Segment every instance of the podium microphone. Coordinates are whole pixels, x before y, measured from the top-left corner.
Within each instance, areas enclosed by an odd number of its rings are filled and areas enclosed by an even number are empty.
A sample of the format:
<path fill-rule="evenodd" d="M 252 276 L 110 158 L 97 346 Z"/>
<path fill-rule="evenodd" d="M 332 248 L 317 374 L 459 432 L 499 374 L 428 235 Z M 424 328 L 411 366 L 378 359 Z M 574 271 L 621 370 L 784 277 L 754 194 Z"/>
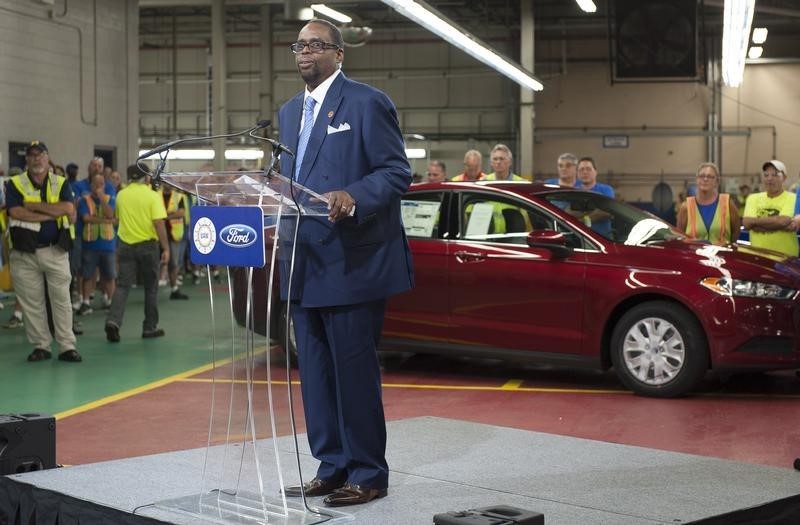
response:
<path fill-rule="evenodd" d="M 188 137 L 171 141 L 146 152 L 137 158 L 137 163 L 142 160 L 157 154 L 167 151 L 177 145 L 185 143 L 212 140 L 222 138 L 230 138 L 245 135 L 249 135 L 258 130 L 270 126 L 271 120 L 259 120 L 255 126 L 243 131 L 232 133 L 207 136 L 197 137 Z M 270 138 L 266 140 L 272 142 Z"/>
<path fill-rule="evenodd" d="M 246 130 L 239 132 L 199 137 L 188 137 L 172 141 L 161 145 L 140 155 L 137 159 L 136 164 L 140 165 L 141 161 L 154 155 L 162 153 L 169 150 L 173 147 L 180 144 L 192 142 L 205 141 L 223 138 L 230 138 L 245 135 L 270 142 L 276 148 L 276 144 L 280 145 L 284 150 L 289 150 L 284 146 L 274 142 L 270 139 L 253 135 L 254 132 L 267 127 L 271 125 L 271 120 L 265 119 L 257 121 L 256 125 Z M 153 189 L 157 189 L 161 183 L 161 175 L 166 163 L 166 155 L 160 157 L 160 161 L 154 173 L 151 178 L 151 184 Z"/>

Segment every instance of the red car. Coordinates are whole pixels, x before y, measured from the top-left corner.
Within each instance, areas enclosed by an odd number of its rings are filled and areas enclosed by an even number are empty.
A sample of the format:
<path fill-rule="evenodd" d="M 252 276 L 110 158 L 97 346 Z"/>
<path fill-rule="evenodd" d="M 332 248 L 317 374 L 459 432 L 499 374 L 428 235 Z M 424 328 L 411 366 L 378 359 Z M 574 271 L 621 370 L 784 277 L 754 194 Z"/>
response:
<path fill-rule="evenodd" d="M 770 370 L 800 368 L 800 259 L 739 245 L 720 247 L 689 240 L 662 220 L 631 206 L 594 193 L 526 182 L 421 184 L 412 186 L 403 201 L 403 218 L 414 259 L 416 287 L 411 291 L 389 299 L 381 350 L 483 357 L 574 367 L 613 368 L 623 383 L 637 394 L 670 398 L 691 392 L 709 368 L 729 370 Z M 262 275 L 255 297 L 255 305 L 265 305 Z M 238 321 L 244 322 L 242 292 L 235 299 Z M 243 272 L 238 272 L 237 292 L 244 290 Z M 255 329 L 264 333 L 264 322 Z"/>

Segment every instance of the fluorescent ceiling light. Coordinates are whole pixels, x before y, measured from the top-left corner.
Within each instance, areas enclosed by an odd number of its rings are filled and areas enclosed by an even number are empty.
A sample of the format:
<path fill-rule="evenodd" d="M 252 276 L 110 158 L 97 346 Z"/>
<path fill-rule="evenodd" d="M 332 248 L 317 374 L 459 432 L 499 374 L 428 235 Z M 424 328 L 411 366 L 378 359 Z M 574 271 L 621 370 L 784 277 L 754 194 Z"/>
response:
<path fill-rule="evenodd" d="M 737 87 L 742 83 L 745 60 L 753 17 L 755 0 L 725 0 L 724 7 L 724 14 L 722 56 L 722 74 L 725 85 L 731 87 Z"/>
<path fill-rule="evenodd" d="M 758 27 L 753 29 L 752 40 L 753 44 L 762 44 L 766 41 L 768 34 L 768 29 L 765 27 Z"/>
<path fill-rule="evenodd" d="M 749 48 L 748 54 L 748 58 L 753 59 L 757 59 L 761 57 L 763 52 L 763 48 L 759 46 L 754 46 Z"/>
<path fill-rule="evenodd" d="M 423 159 L 427 157 L 427 151 L 423 148 L 405 148 L 405 152 L 408 159 Z"/>
<path fill-rule="evenodd" d="M 328 17 L 338 22 L 343 23 L 348 23 L 352 22 L 352 18 L 345 14 L 335 10 L 329 7 L 324 4 L 312 4 L 311 9 Z"/>
<path fill-rule="evenodd" d="M 522 67 L 494 51 L 489 46 L 456 25 L 424 2 L 411 0 L 382 0 L 383 3 L 393 8 L 399 13 L 416 22 L 430 31 L 516 82 L 522 86 L 535 91 L 539 91 L 543 89 L 542 83 Z"/>
<path fill-rule="evenodd" d="M 263 150 L 257 149 L 227 149 L 225 152 L 225 160 L 252 160 L 261 159 L 265 156 Z"/>
<path fill-rule="evenodd" d="M 213 160 L 216 152 L 212 149 L 171 149 L 168 153 L 167 160 Z M 225 149 L 225 160 L 255 160 L 264 158 L 264 151 L 257 149 Z M 139 156 L 148 152 L 148 150 L 139 150 Z M 158 160 L 157 156 L 153 155 L 148 159 L 153 160 Z"/>
<path fill-rule="evenodd" d="M 168 152 L 167 160 L 211 160 L 215 158 L 214 149 L 171 149 Z M 150 150 L 139 150 L 139 156 L 146 154 Z M 154 155 L 148 158 L 152 160 L 158 160 L 157 156 Z"/>
<path fill-rule="evenodd" d="M 596 6 L 593 0 L 575 0 L 579 6 L 583 11 L 588 13 L 592 13 L 596 12 Z"/>

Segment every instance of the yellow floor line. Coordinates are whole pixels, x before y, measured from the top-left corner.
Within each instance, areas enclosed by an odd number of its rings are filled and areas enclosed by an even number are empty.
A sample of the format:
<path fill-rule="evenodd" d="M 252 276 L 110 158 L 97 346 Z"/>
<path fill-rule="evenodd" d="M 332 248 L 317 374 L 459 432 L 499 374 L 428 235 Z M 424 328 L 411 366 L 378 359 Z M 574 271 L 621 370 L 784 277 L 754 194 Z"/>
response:
<path fill-rule="evenodd" d="M 205 372 L 212 369 L 216 366 L 229 364 L 234 358 L 229 358 L 215 362 L 217 364 L 211 363 L 165 378 L 125 391 L 110 396 L 55 414 L 56 421 L 97 408 L 119 400 L 121 400 L 186 378 L 190 376 Z"/>
<path fill-rule="evenodd" d="M 405 384 L 385 383 L 382 386 L 386 388 L 422 389 L 435 390 L 487 391 L 503 391 L 526 392 L 551 393 L 572 393 L 595 394 L 633 394 L 629 391 L 617 390 L 584 389 L 550 388 L 520 387 L 511 389 L 507 387 L 508 383 L 501 386 L 481 386 L 459 385 Z M 177 381 L 184 382 L 202 382 L 209 383 L 213 381 L 211 378 L 182 378 Z M 278 385 L 286 385 L 286 381 L 281 381 L 273 380 L 272 383 Z M 267 381 L 257 380 L 252 383 L 261 385 L 269 383 Z M 229 383 L 232 381 L 225 379 L 217 379 L 216 382 L 221 383 Z M 244 384 L 247 380 L 234 380 L 235 383 Z M 299 381 L 292 381 L 292 385 L 299 385 Z"/>
<path fill-rule="evenodd" d="M 512 380 L 507 381 L 501 388 L 504 390 L 517 390 L 522 385 L 523 381 L 521 380 L 512 379 Z"/>

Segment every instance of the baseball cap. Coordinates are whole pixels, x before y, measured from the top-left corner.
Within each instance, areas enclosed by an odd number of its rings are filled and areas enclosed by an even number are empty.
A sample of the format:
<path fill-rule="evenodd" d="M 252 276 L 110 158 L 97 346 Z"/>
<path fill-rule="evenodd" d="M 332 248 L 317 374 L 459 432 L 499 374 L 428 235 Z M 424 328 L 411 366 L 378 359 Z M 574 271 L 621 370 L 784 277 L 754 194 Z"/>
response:
<path fill-rule="evenodd" d="M 770 165 L 774 167 L 777 171 L 782 173 L 786 177 L 787 173 L 786 167 L 784 163 L 778 160 L 773 159 L 768 161 L 764 163 L 762 167 L 762 171 L 766 169 Z"/>
<path fill-rule="evenodd" d="M 26 156 L 30 154 L 33 149 L 38 149 L 40 153 L 47 153 L 48 149 L 45 143 L 41 141 L 37 140 L 33 140 L 26 148 Z"/>

